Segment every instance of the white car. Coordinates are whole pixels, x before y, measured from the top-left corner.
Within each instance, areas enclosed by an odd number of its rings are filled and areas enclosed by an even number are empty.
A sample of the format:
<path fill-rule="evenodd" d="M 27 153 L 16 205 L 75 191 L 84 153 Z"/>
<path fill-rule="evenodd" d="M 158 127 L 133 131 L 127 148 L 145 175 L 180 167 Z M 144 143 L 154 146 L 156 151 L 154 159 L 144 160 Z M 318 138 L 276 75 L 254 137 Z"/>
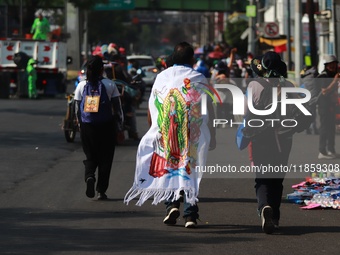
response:
<path fill-rule="evenodd" d="M 144 82 L 145 82 L 147 86 L 152 86 L 154 82 L 157 75 L 158 75 L 159 71 L 152 56 L 146 55 L 130 55 L 126 57 L 129 62 L 137 62 L 137 64 L 142 70 L 144 74 L 144 76 L 142 78 Z"/>

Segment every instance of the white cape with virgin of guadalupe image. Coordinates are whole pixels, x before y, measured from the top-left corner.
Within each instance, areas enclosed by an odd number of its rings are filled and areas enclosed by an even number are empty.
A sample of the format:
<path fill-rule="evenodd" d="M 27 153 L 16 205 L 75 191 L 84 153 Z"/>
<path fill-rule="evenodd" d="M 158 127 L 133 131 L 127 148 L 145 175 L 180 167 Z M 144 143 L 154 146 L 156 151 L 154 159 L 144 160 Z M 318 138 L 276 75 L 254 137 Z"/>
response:
<path fill-rule="evenodd" d="M 136 205 L 140 205 L 153 196 L 153 204 L 157 204 L 165 200 L 178 200 L 180 197 L 180 191 L 184 191 L 186 202 L 194 205 L 198 200 L 199 185 L 202 177 L 202 173 L 195 169 L 205 165 L 210 141 L 210 134 L 208 126 L 208 112 L 206 109 L 207 114 L 201 115 L 201 103 L 202 95 L 212 95 L 211 88 L 204 76 L 193 69 L 182 65 L 176 65 L 161 72 L 157 77 L 152 89 L 148 105 L 151 117 L 152 123 L 151 127 L 143 137 L 138 147 L 136 159 L 136 165 L 134 181 L 132 188 L 128 191 L 123 202 L 127 203 L 133 199 L 139 197 Z"/>

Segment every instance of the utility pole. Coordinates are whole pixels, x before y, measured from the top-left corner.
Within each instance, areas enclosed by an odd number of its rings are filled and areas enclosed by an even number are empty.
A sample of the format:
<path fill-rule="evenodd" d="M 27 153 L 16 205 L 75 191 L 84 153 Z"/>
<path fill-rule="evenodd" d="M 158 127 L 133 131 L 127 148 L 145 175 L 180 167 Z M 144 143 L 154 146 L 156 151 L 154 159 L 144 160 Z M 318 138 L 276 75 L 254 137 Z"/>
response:
<path fill-rule="evenodd" d="M 23 38 L 23 4 L 22 0 L 20 0 L 20 11 L 19 9 L 20 15 L 20 27 L 19 34 L 20 38 Z"/>
<path fill-rule="evenodd" d="M 248 37 L 248 52 L 251 52 L 253 55 L 255 52 L 255 37 L 254 24 L 254 20 L 256 20 L 252 17 L 249 17 L 248 26 L 248 32 L 249 30 Z M 249 0 L 249 5 L 253 5 L 254 4 L 254 0 Z M 258 10 L 256 10 L 256 13 L 258 13 Z"/>
<path fill-rule="evenodd" d="M 309 32 L 310 46 L 311 66 L 317 66 L 318 60 L 317 49 L 316 40 L 317 42 L 316 34 L 315 21 L 314 16 L 315 10 L 314 5 L 314 1 L 312 0 L 307 0 L 307 11 L 309 19 Z"/>
<path fill-rule="evenodd" d="M 84 28 L 83 41 L 84 39 L 83 43 L 83 47 L 85 54 L 85 59 L 88 59 L 88 11 L 86 10 L 84 10 Z"/>
<path fill-rule="evenodd" d="M 291 35 L 291 22 L 290 7 L 291 1 L 289 0 L 287 0 L 287 6 L 288 10 L 287 17 L 287 38 L 288 62 L 288 70 L 292 70 L 292 61 L 291 44 L 291 39 L 290 41 Z"/>
<path fill-rule="evenodd" d="M 257 24 L 260 26 L 264 26 L 265 23 L 263 22 L 265 21 L 264 14 L 265 14 L 264 1 L 262 0 L 256 0 L 257 2 Z M 257 55 L 262 54 L 262 51 L 261 53 L 258 46 L 258 51 L 257 53 L 256 51 Z M 275 6 L 275 13 L 276 11 L 276 4 Z"/>
<path fill-rule="evenodd" d="M 295 58 L 295 64 L 294 62 L 295 72 L 295 79 L 297 80 L 300 76 L 300 72 L 302 68 L 302 49 L 301 36 L 302 32 L 301 27 L 301 20 L 302 18 L 301 9 L 302 3 L 301 5 L 301 0 L 295 0 L 295 20 L 294 25 L 295 29 L 294 38 Z"/>

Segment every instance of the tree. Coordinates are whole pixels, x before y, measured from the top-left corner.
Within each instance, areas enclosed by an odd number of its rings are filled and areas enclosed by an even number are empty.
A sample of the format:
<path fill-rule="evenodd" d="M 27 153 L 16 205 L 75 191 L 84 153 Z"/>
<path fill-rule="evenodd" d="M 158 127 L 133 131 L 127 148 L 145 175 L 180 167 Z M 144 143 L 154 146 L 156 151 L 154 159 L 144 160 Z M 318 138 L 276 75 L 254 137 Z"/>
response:
<path fill-rule="evenodd" d="M 233 47 L 237 47 L 239 55 L 240 54 L 245 54 L 247 50 L 247 46 L 248 42 L 247 41 L 240 38 L 242 33 L 247 29 L 248 25 L 247 21 L 243 20 L 239 20 L 232 23 L 231 22 L 227 22 L 225 34 L 225 39 L 228 44 Z"/>
<path fill-rule="evenodd" d="M 100 44 L 113 42 L 119 45 L 128 46 L 126 40 L 126 35 L 130 34 L 128 29 L 123 24 L 128 18 L 128 11 L 89 11 L 88 19 L 89 21 L 88 23 L 89 41 L 91 44 L 95 44 L 100 43 Z"/>

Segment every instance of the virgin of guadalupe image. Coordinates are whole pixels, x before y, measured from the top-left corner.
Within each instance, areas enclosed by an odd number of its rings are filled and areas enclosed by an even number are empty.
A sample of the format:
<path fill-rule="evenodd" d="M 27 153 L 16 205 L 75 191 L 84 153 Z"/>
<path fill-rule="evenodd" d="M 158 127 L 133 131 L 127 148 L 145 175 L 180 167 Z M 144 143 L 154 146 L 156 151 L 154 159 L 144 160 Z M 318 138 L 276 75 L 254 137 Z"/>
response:
<path fill-rule="evenodd" d="M 186 102 L 181 93 L 176 89 L 172 89 L 165 98 L 162 105 L 159 98 L 156 96 L 155 104 L 158 110 L 159 115 L 158 118 L 158 123 L 159 131 L 154 143 L 154 151 L 150 166 L 149 174 L 154 177 L 160 177 L 166 174 L 169 174 L 169 178 L 179 175 L 185 178 L 187 174 L 190 174 L 190 168 L 188 165 L 188 153 L 187 149 L 188 141 L 188 111 Z"/>

